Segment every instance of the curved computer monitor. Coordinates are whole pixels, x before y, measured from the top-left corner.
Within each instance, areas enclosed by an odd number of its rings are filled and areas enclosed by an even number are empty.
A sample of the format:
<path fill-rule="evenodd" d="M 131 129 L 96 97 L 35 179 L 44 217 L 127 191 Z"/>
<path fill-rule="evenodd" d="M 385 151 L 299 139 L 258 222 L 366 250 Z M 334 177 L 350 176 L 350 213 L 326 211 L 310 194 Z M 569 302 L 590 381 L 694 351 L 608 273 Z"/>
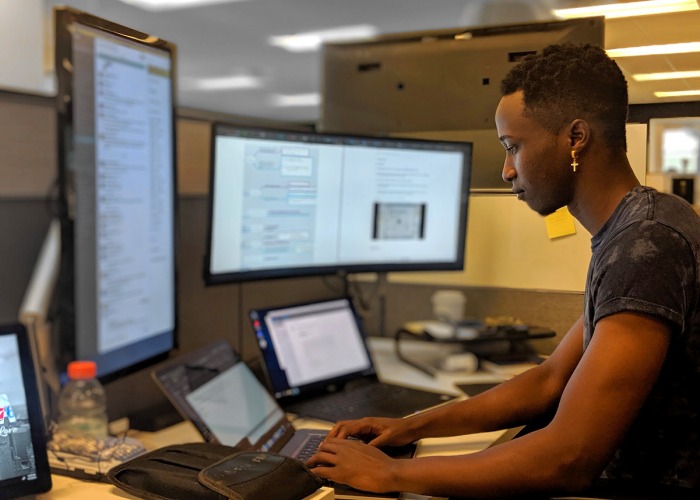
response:
<path fill-rule="evenodd" d="M 205 258 L 205 282 L 213 284 L 259 279 L 340 273 L 463 269 L 471 163 L 471 143 L 339 135 L 246 128 L 220 123 L 213 126 L 211 156 L 208 253 Z"/>
<path fill-rule="evenodd" d="M 56 322 L 60 370 L 72 359 L 89 359 L 97 362 L 99 376 L 104 382 L 162 358 L 174 347 L 176 338 L 175 213 L 176 192 L 174 102 L 175 46 L 163 40 L 70 8 L 56 8 L 55 12 L 56 68 L 58 81 L 59 185 L 61 217 L 61 258 L 58 285 Z"/>

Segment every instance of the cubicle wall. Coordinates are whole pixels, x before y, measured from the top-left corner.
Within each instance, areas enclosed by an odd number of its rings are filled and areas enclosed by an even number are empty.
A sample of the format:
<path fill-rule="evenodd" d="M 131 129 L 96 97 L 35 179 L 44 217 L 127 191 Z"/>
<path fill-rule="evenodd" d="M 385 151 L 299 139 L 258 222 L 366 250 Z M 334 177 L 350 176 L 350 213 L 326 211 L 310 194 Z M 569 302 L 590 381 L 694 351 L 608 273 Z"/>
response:
<path fill-rule="evenodd" d="M 439 288 L 460 288 L 467 296 L 466 314 L 474 316 L 515 316 L 527 322 L 549 326 L 561 336 L 580 313 L 584 280 L 588 257 L 588 235 L 578 225 L 576 235 L 554 240 L 547 239 L 543 220 L 508 194 L 472 194 L 470 204 L 467 268 L 464 272 L 391 274 L 386 283 L 378 283 L 373 276 L 359 276 L 356 287 L 367 307 L 361 309 L 369 334 L 391 336 L 403 321 L 431 317 L 430 296 Z M 214 339 L 225 338 L 241 351 L 245 359 L 252 361 L 257 357 L 257 347 L 245 314 L 251 307 L 333 297 L 342 294 L 342 282 L 337 278 L 297 278 L 205 287 L 202 276 L 206 237 L 210 121 L 216 118 L 261 126 L 274 124 L 234 117 L 221 117 L 190 110 L 179 110 L 178 137 L 179 226 L 177 239 L 179 332 L 181 350 L 188 351 Z M 51 217 L 51 189 L 56 173 L 56 130 L 51 98 L 0 92 L 0 212 L 0 322 L 15 321 L 26 286 Z M 131 401 L 130 407 L 110 408 L 110 415 L 115 417 L 135 410 L 133 406 L 160 396 L 151 382 L 142 383 L 148 374 L 137 374 L 125 380 L 114 383 L 108 389 L 116 394 L 112 401 Z M 538 341 L 537 349 L 549 353 L 556 341 Z M 631 142 L 644 151 L 645 135 L 640 132 Z M 144 393 L 131 397 L 121 398 L 135 388 Z"/>
<path fill-rule="evenodd" d="M 576 234 L 551 240 L 547 237 L 544 219 L 508 194 L 475 193 L 471 195 L 465 272 L 397 273 L 389 275 L 390 288 L 418 284 L 428 287 L 441 287 L 533 291 L 548 293 L 581 294 L 589 256 L 589 234 L 576 222 Z M 8 93 L 0 93 L 0 114 L 9 118 L 0 122 L 0 179 L 0 230 L 17 238 L 4 238 L 0 255 L 5 263 L 0 278 L 12 287 L 3 287 L 0 298 L 0 319 L 7 321 L 15 317 L 36 256 L 51 215 L 51 189 L 56 173 L 56 129 L 51 99 Z M 214 117 L 191 110 L 183 110 L 178 121 L 179 242 L 180 318 L 183 346 L 188 347 L 190 324 L 200 341 L 208 335 L 197 330 L 215 331 L 232 323 L 230 315 L 245 311 L 247 299 L 259 289 L 264 303 L 265 295 L 300 298 L 297 280 L 282 280 L 204 288 L 202 274 L 206 235 L 210 124 Z M 646 133 L 644 125 L 632 125 L 629 130 L 630 156 L 639 178 L 644 178 Z M 308 283 L 319 283 L 312 295 L 334 294 L 340 289 L 319 278 L 306 278 L 302 294 L 315 288 Z M 452 140 L 473 139 L 470 132 L 435 132 L 415 134 L 425 138 L 441 137 Z M 280 125 L 235 117 L 225 117 L 230 121 L 259 125 Z M 241 289 L 248 289 L 243 301 L 236 297 Z M 361 277 L 361 281 L 373 281 L 373 277 Z M 475 168 L 479 168 L 480 158 L 475 158 Z M 473 314 L 491 314 L 476 309 Z M 414 304 L 405 310 L 416 311 Z M 225 312 L 216 312 L 220 304 Z M 215 319 L 221 315 L 221 325 Z"/>

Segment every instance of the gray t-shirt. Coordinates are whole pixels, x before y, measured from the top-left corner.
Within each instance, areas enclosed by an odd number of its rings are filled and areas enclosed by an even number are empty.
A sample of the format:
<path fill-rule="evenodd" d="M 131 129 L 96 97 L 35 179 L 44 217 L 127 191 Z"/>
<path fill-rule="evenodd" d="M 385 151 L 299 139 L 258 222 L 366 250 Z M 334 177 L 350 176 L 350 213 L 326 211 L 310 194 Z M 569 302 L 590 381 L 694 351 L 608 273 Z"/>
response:
<path fill-rule="evenodd" d="M 589 345 L 596 323 L 604 317 L 622 312 L 644 313 L 666 321 L 672 328 L 671 343 L 660 375 L 649 397 L 604 474 L 610 479 L 634 479 L 637 484 L 642 482 L 700 488 L 700 218 L 686 202 L 677 197 L 640 186 L 629 192 L 603 227 L 592 239 L 592 257 L 588 273 L 585 297 L 584 350 Z"/>

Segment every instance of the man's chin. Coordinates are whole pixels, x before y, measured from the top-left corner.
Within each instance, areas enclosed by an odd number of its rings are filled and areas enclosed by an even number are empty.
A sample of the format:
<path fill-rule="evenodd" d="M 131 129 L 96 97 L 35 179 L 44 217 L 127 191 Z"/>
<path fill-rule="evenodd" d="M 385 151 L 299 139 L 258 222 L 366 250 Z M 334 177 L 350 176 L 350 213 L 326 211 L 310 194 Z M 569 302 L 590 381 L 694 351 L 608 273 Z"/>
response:
<path fill-rule="evenodd" d="M 561 207 L 557 207 L 547 206 L 546 207 L 538 206 L 532 204 L 528 201 L 526 201 L 527 205 L 534 211 L 540 215 L 544 217 L 548 216 L 557 211 Z"/>

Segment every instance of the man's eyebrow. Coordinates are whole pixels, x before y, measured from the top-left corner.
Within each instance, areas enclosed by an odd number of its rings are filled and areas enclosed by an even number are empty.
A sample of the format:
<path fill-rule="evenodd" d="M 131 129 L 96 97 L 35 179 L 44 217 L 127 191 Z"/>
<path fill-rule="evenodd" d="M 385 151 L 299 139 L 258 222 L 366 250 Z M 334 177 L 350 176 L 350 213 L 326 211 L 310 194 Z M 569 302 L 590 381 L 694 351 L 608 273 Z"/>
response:
<path fill-rule="evenodd" d="M 506 139 L 511 138 L 513 137 L 509 135 L 503 135 L 498 138 L 500 142 L 502 142 Z"/>

